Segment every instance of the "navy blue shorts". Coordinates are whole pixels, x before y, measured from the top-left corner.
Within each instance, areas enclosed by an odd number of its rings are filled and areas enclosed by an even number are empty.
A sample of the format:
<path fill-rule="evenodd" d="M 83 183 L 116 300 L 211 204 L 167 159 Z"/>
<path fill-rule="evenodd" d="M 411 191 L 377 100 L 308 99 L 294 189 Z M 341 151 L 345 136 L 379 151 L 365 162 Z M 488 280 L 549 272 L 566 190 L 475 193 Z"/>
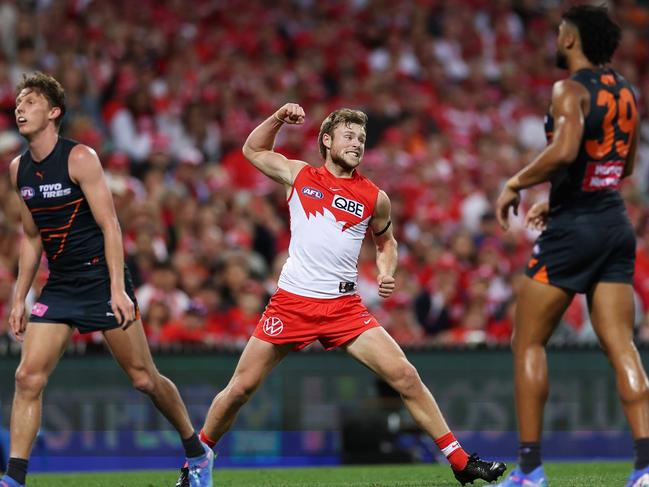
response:
<path fill-rule="evenodd" d="M 81 271 L 66 273 L 51 273 L 37 301 L 32 308 L 29 321 L 37 323 L 62 323 L 75 327 L 82 333 L 86 333 L 94 331 L 106 331 L 120 326 L 111 307 L 110 277 L 107 266 L 98 266 Z M 125 265 L 124 273 L 125 285 L 125 291 L 135 305 L 137 318 L 139 318 L 139 311 L 130 272 Z"/>
<path fill-rule="evenodd" d="M 526 270 L 526 275 L 538 281 L 578 293 L 586 293 L 598 282 L 624 283 L 633 284 L 636 242 L 634 230 L 628 219 L 613 223 L 609 222 L 598 224 L 577 221 L 571 225 L 549 225 L 536 241 L 531 259 Z"/>

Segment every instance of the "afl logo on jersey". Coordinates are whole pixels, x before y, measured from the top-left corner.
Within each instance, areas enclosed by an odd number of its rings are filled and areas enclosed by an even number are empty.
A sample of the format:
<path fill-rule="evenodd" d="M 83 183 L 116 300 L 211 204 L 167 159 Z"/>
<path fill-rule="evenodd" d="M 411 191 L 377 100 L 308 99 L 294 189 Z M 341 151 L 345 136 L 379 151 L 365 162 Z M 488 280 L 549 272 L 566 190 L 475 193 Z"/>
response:
<path fill-rule="evenodd" d="M 302 188 L 302 192 L 304 195 L 313 199 L 319 200 L 323 199 L 324 196 L 322 192 L 317 189 L 310 187 L 306 187 Z"/>
<path fill-rule="evenodd" d="M 34 188 L 26 186 L 25 186 L 20 189 L 20 191 L 22 196 L 24 200 L 28 200 L 34 197 L 35 196 L 35 192 Z"/>
<path fill-rule="evenodd" d="M 281 319 L 276 317 L 268 317 L 264 322 L 263 329 L 265 334 L 271 336 L 275 336 L 280 334 L 283 330 L 283 323 Z"/>

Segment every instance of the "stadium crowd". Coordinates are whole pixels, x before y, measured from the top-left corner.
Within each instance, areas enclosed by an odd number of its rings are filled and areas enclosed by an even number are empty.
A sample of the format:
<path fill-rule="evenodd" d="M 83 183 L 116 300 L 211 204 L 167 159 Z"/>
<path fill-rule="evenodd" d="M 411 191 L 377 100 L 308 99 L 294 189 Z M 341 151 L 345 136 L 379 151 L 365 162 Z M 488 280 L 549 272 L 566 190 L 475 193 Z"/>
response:
<path fill-rule="evenodd" d="M 134 276 L 141 313 L 152 345 L 187 343 L 242 346 L 254 329 L 287 255 L 289 225 L 284 190 L 261 175 L 242 157 L 241 147 L 250 130 L 286 101 L 296 101 L 306 108 L 306 125 L 282 130 L 277 149 L 290 157 L 321 165 L 316 142 L 320 123 L 331 110 L 343 106 L 363 109 L 369 116 L 366 153 L 360 169 L 390 195 L 400 254 L 397 295 L 383 302 L 376 293 L 374 246 L 368 236 L 359 263 L 359 288 L 364 301 L 401 345 L 508 343 L 517 285 L 537 234 L 523 227 L 522 214 L 532 203 L 547 197 L 547 188 L 525 192 L 523 206 L 512 230 L 504 234 L 496 224 L 492 206 L 505 179 L 533 158 L 545 144 L 543 121 L 553 82 L 566 75 L 554 67 L 554 40 L 563 2 L 547 0 L 347 0 L 320 2 L 312 0 L 192 0 L 190 9 L 185 1 L 0 0 L 0 329 L 5 335 L 21 233 L 18 201 L 10 187 L 6 166 L 24 147 L 14 124 L 15 87 L 23 74 L 39 70 L 53 74 L 66 88 L 68 108 L 61 134 L 96 148 L 103 162 L 123 231 L 127 260 Z M 624 27 L 624 40 L 612 64 L 636 86 L 642 119 L 641 143 L 635 176 L 622 187 L 638 237 L 636 277 L 638 335 L 649 341 L 649 96 L 649 4 L 620 0 L 611 3 L 611 11 Z M 572 303 L 554 340 L 566 343 L 594 342 L 584 300 L 581 296 Z M 44 283 L 48 269 L 42 264 L 36 286 Z M 76 335 L 75 341 L 95 341 L 98 337 Z"/>

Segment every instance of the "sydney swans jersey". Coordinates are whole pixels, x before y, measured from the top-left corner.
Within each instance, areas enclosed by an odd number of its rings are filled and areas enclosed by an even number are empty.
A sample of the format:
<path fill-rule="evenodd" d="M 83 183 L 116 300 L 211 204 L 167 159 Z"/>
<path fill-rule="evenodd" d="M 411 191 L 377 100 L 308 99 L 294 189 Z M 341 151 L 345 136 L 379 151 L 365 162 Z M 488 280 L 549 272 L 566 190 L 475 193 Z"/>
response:
<path fill-rule="evenodd" d="M 569 217 L 573 215 L 596 215 L 597 221 L 601 222 L 604 215 L 616 220 L 625 214 L 624 203 L 618 189 L 625 166 L 634 131 L 637 130 L 637 109 L 635 97 L 630 83 L 612 69 L 606 68 L 598 70 L 582 69 L 572 75 L 571 79 L 583 85 L 590 92 L 590 110 L 584 121 L 584 132 L 577 158 L 569 165 L 564 167 L 553 176 L 550 198 L 550 217 L 555 219 L 565 215 Z M 552 139 L 554 124 L 553 118 L 549 114 L 546 118 L 546 133 L 548 140 Z"/>
<path fill-rule="evenodd" d="M 356 291 L 358 257 L 363 240 L 376 204 L 379 188 L 356 171 L 351 179 L 337 178 L 324 167 L 318 168 L 306 166 L 297 174 L 289 199 L 291 239 L 289 247 L 289 256 L 282 270 L 278 283 L 279 288 L 297 295 L 327 299 L 352 294 Z"/>
<path fill-rule="evenodd" d="M 103 233 L 94 219 L 87 201 L 80 187 L 71 180 L 68 171 L 68 160 L 70 152 L 77 143 L 60 137 L 51 153 L 41 161 L 34 162 L 28 150 L 21 156 L 17 176 L 17 185 L 22 198 L 30 211 L 33 219 L 40 232 L 44 250 L 47 256 L 50 271 L 71 271 L 104 262 L 104 246 Z"/>

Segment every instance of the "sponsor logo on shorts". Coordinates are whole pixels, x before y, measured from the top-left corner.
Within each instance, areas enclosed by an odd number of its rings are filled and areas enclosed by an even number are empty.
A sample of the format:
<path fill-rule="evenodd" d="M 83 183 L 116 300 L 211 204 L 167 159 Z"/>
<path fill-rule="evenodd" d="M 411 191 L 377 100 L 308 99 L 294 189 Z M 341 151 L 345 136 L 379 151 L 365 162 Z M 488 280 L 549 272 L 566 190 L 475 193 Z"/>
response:
<path fill-rule="evenodd" d="M 283 330 L 283 323 L 281 319 L 276 317 L 267 317 L 264 322 L 263 329 L 266 334 L 270 336 L 276 336 L 280 334 Z"/>
<path fill-rule="evenodd" d="M 307 187 L 302 188 L 302 192 L 304 195 L 313 199 L 319 200 L 323 199 L 324 196 L 322 192 L 315 188 L 306 186 Z"/>
<path fill-rule="evenodd" d="M 48 306 L 38 302 L 33 305 L 31 312 L 34 315 L 42 318 L 47 311 L 48 310 Z"/>
<path fill-rule="evenodd" d="M 22 196 L 24 200 L 28 200 L 34 197 L 35 196 L 35 192 L 34 188 L 27 186 L 23 186 L 20 190 Z"/>

